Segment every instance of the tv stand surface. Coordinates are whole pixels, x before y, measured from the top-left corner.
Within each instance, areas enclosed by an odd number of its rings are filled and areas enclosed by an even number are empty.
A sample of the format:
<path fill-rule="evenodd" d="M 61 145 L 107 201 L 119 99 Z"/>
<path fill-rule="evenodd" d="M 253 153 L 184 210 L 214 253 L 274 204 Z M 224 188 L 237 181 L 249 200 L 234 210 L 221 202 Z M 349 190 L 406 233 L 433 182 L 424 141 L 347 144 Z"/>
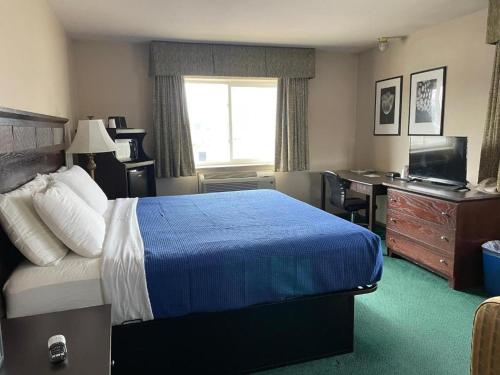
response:
<path fill-rule="evenodd" d="M 429 196 L 444 199 L 450 201 L 456 202 L 480 200 L 500 199 L 500 195 L 488 194 L 475 190 L 471 190 L 465 186 L 447 185 L 432 183 L 423 181 L 409 180 L 396 180 L 383 183 L 387 187 Z"/>
<path fill-rule="evenodd" d="M 500 238 L 500 195 L 492 195 L 475 191 L 455 191 L 436 186 L 428 186 L 421 183 L 410 183 L 401 181 L 383 183 L 388 189 L 387 222 L 387 232 L 386 236 L 389 255 L 397 254 L 448 279 L 450 287 L 457 289 L 464 289 L 482 285 L 482 256 L 481 245 L 485 242 Z"/>
<path fill-rule="evenodd" d="M 408 182 L 408 186 L 411 190 L 424 193 L 428 192 L 432 195 L 435 192 L 439 193 L 439 190 L 443 191 L 452 192 L 456 192 L 467 191 L 471 190 L 464 185 L 451 185 L 437 182 L 433 182 L 418 180 L 412 180 Z"/>

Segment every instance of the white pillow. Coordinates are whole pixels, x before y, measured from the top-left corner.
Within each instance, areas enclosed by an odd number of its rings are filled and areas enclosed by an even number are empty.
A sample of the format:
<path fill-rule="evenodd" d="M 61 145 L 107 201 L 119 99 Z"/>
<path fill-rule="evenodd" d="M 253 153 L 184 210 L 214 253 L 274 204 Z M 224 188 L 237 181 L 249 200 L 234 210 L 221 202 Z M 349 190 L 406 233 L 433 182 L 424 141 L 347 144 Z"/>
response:
<path fill-rule="evenodd" d="M 77 195 L 71 188 L 60 182 L 51 182 L 45 191 L 38 192 L 33 195 L 33 204 L 37 212 L 45 223 L 60 240 L 76 253 L 85 257 L 97 257 L 101 255 L 105 234 L 105 222 L 103 217 L 86 204 L 84 200 Z"/>
<path fill-rule="evenodd" d="M 59 173 L 54 173 L 50 175 L 52 179 L 63 183 L 69 187 L 92 208 L 101 215 L 103 215 L 107 208 L 107 203 L 108 201 L 106 196 L 102 190 L 89 175 L 88 173 L 78 166 L 74 166 L 67 170 Z"/>
<path fill-rule="evenodd" d="M 43 181 L 44 185 L 42 189 L 44 189 L 45 189 L 52 178 L 49 176 L 52 174 L 42 174 L 38 173 L 36 176 L 36 179 L 33 180 L 29 183 L 31 183 L 36 180 L 37 181 Z M 54 172 L 52 173 L 59 173 L 65 171 L 69 169 L 65 166 L 62 166 Z M 40 190 L 42 190 L 41 189 L 37 189 Z"/>
<path fill-rule="evenodd" d="M 67 254 L 68 250 L 66 246 L 57 238 L 43 222 L 35 211 L 32 201 L 32 194 L 37 192 L 46 188 L 47 184 L 47 180 L 46 176 L 37 176 L 34 180 L 11 192 L 4 194 L 0 194 L 0 221 L 5 231 L 13 245 L 29 260 L 33 263 L 40 266 L 45 266 L 54 265 Z"/>

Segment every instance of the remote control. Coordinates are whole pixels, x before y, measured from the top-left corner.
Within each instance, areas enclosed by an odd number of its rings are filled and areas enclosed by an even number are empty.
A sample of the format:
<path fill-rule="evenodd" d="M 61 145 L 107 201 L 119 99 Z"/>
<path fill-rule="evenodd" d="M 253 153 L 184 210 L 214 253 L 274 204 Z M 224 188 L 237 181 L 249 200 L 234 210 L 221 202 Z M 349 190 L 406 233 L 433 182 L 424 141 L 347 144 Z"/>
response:
<path fill-rule="evenodd" d="M 55 363 L 63 362 L 66 358 L 67 354 L 66 339 L 63 335 L 54 335 L 49 338 L 48 343 L 48 348 L 49 358 L 50 362 Z"/>

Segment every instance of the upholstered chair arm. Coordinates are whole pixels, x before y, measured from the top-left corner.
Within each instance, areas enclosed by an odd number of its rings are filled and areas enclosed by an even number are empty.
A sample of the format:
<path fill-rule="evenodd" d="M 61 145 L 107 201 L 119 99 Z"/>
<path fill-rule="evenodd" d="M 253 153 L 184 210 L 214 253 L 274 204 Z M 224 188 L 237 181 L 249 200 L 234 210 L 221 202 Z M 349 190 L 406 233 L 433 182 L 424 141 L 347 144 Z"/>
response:
<path fill-rule="evenodd" d="M 489 375 L 500 374 L 500 297 L 494 297 L 483 302 L 476 311 L 473 327 L 472 346 L 471 375 Z"/>

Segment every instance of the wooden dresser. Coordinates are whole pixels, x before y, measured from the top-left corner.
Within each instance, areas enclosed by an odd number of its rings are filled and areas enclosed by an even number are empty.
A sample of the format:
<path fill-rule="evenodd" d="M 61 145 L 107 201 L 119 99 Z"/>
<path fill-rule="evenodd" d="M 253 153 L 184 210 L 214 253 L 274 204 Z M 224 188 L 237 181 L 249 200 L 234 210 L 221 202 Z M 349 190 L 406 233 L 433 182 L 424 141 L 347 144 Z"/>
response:
<path fill-rule="evenodd" d="M 482 254 L 481 245 L 489 240 L 500 239 L 500 196 L 484 194 L 477 192 L 455 192 L 398 181 L 383 184 L 388 187 L 387 224 L 387 233 L 386 238 L 389 255 L 397 254 L 448 279 L 451 288 L 461 289 L 482 285 Z"/>

